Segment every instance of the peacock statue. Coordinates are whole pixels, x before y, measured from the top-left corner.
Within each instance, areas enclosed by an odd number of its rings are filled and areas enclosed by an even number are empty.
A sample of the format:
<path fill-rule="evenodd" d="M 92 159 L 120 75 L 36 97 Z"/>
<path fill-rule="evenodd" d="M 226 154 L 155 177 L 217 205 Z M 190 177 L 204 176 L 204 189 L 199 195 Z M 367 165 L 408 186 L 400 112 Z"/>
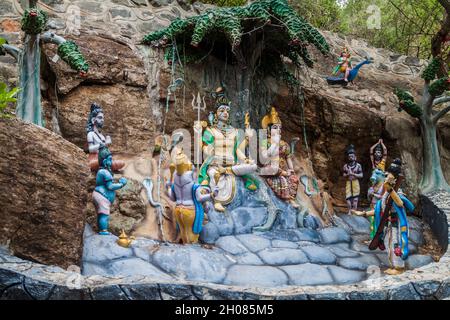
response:
<path fill-rule="evenodd" d="M 373 63 L 372 59 L 368 57 L 365 57 L 367 58 L 363 61 L 359 63 L 349 71 L 349 73 L 347 77 L 347 81 L 345 80 L 345 76 L 346 75 L 342 74 L 336 77 L 327 77 L 326 79 L 328 84 L 333 85 L 342 85 L 347 87 L 348 83 L 352 83 L 356 78 L 359 72 L 360 68 L 364 65 Z"/>

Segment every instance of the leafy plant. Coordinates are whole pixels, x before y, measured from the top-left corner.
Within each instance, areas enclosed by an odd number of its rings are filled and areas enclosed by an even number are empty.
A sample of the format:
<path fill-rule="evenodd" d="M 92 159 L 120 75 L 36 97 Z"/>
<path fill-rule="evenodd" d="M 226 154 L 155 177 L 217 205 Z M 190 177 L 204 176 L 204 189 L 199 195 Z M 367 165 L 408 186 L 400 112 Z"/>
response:
<path fill-rule="evenodd" d="M 2 46 L 3 45 L 8 43 L 6 39 L 0 37 L 0 56 L 2 56 L 6 54 L 6 53 Z"/>
<path fill-rule="evenodd" d="M 283 58 L 287 57 L 298 67 L 302 60 L 306 65 L 312 67 L 313 61 L 308 52 L 308 45 L 312 44 L 325 55 L 329 52 L 329 46 L 324 37 L 291 7 L 286 0 L 259 0 L 244 6 L 208 9 L 202 14 L 184 19 L 175 19 L 167 28 L 150 33 L 143 37 L 142 43 L 158 47 L 174 47 L 180 44 L 188 44 L 178 49 L 181 60 L 194 61 L 196 56 L 200 57 L 213 51 L 213 46 L 220 47 L 220 53 L 231 51 L 238 64 L 255 71 L 259 61 L 262 69 L 266 66 L 266 73 L 282 79 L 291 84 L 297 83 L 294 76 L 284 67 Z M 186 57 L 182 53 L 195 49 L 199 54 Z M 170 64 L 173 53 L 169 48 L 165 56 Z M 264 49 L 255 52 L 257 47 L 256 43 L 262 43 L 263 40 L 266 45 L 260 46 Z M 241 46 L 242 39 L 246 42 Z M 259 34 L 259 38 L 255 35 Z"/>
<path fill-rule="evenodd" d="M 0 118 L 12 118 L 12 115 L 9 114 L 5 112 L 6 109 L 9 103 L 14 103 L 18 100 L 15 97 L 19 91 L 20 89 L 16 87 L 17 88 L 8 89 L 7 85 L 4 83 L 0 83 Z"/>
<path fill-rule="evenodd" d="M 226 7 L 241 6 L 246 4 L 247 2 L 247 0 L 201 0 L 202 3 L 215 5 L 221 7 Z M 192 0 L 189 2 L 193 3 L 197 1 L 196 0 Z"/>

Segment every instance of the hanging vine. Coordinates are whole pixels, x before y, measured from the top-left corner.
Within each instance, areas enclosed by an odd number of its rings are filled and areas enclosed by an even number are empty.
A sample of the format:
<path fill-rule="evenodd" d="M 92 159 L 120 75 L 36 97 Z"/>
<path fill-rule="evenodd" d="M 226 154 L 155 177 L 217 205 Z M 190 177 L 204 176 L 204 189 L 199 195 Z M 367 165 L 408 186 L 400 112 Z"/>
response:
<path fill-rule="evenodd" d="M 58 46 L 58 55 L 73 69 L 79 72 L 87 73 L 89 68 L 88 64 L 84 58 L 77 45 L 72 41 L 66 41 Z"/>
<path fill-rule="evenodd" d="M 261 29 L 271 29 L 265 42 L 266 46 L 261 61 L 261 68 L 270 74 L 284 80 L 291 85 L 297 85 L 298 81 L 293 74 L 289 71 L 284 63 L 283 58 L 287 56 L 297 67 L 303 63 L 310 67 L 314 64 L 309 54 L 308 45 L 314 45 L 321 53 L 325 54 L 329 53 L 329 47 L 323 36 L 312 26 L 295 12 L 289 5 L 286 0 L 263 0 L 239 7 L 217 8 L 207 10 L 202 14 L 184 19 L 177 18 L 167 28 L 150 33 L 143 38 L 142 43 L 156 47 L 167 47 L 165 58 L 170 61 L 171 54 L 170 50 L 172 39 L 176 39 L 177 43 L 191 43 L 189 48 L 178 48 L 178 51 L 189 55 L 185 58 L 188 63 L 197 61 L 205 49 L 201 47 L 202 43 L 210 42 L 216 39 L 225 37 L 235 58 L 242 62 L 241 44 L 243 36 Z"/>

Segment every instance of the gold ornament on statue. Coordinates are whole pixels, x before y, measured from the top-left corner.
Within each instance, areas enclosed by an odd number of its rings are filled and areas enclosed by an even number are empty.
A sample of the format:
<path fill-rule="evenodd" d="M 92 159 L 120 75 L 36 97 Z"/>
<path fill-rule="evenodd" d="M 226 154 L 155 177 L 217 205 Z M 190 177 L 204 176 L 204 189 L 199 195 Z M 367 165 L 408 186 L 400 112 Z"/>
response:
<path fill-rule="evenodd" d="M 263 118 L 261 122 L 262 128 L 265 129 L 274 124 L 281 124 L 281 121 L 275 108 L 276 107 L 271 107 L 271 112 L 265 116 Z"/>
<path fill-rule="evenodd" d="M 128 237 L 125 233 L 123 229 L 122 230 L 120 236 L 119 234 L 119 239 L 117 240 L 117 244 L 120 246 L 127 248 L 131 245 L 132 241 L 136 238 L 132 236 L 130 237 Z"/>
<path fill-rule="evenodd" d="M 171 171 L 174 169 L 172 169 L 174 166 L 178 175 L 182 175 L 186 172 L 192 170 L 192 163 L 184 153 L 182 149 L 180 149 L 177 154 L 175 160 L 175 164 L 171 164 Z"/>

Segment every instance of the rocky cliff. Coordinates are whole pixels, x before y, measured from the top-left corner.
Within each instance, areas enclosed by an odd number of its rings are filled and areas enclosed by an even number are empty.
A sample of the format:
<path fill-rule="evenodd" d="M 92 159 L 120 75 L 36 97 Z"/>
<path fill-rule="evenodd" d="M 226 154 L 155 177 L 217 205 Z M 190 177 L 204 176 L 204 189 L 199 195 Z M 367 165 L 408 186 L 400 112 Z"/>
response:
<path fill-rule="evenodd" d="M 0 144 L 1 148 L 0 169 L 0 244 L 8 245 L 14 255 L 30 260 L 46 264 L 57 265 L 66 268 L 72 265 L 80 266 L 82 251 L 83 232 L 86 219 L 87 181 L 89 171 L 85 159 L 85 154 L 77 147 L 58 135 L 46 129 L 14 119 L 15 120 L 0 120 Z"/>
<path fill-rule="evenodd" d="M 183 0 L 147 1 L 121 0 L 93 1 L 43 0 L 41 6 L 50 13 L 50 28 L 56 32 L 76 41 L 91 67 L 88 77 L 82 78 L 70 70 L 57 56 L 54 45 L 46 45 L 43 51 L 48 68 L 44 68 L 42 88 L 47 129 L 60 133 L 64 138 L 83 149 L 85 142 L 85 123 L 90 103 L 96 101 L 104 107 L 106 116 L 105 131 L 112 136 L 115 155 L 129 160 L 128 172 L 130 178 L 141 178 L 146 175 L 154 175 L 154 168 L 147 168 L 137 174 L 133 167 L 142 167 L 137 161 L 142 161 L 142 155 L 152 150 L 155 138 L 162 130 L 167 88 L 171 79 L 170 68 L 163 60 L 162 53 L 138 44 L 144 34 L 167 26 L 174 18 L 194 15 L 205 9 L 205 5 L 198 3 L 191 5 Z M 327 32 L 323 32 L 333 50 L 329 58 L 315 53 L 316 64 L 313 69 L 304 68 L 300 73 L 305 101 L 303 108 L 288 87 L 272 78 L 263 79 L 264 85 L 269 88 L 264 97 L 259 97 L 261 104 L 276 104 L 282 117 L 285 140 L 299 135 L 302 141 L 298 148 L 297 172 L 317 177 L 322 190 L 330 194 L 336 207 L 344 207 L 344 181 L 340 171 L 345 161 L 345 147 L 351 143 L 355 145 L 359 159 L 364 168 L 363 193 L 367 190 L 367 183 L 370 172 L 369 148 L 380 138 L 384 139 L 389 150 L 389 160 L 399 156 L 406 164 L 407 191 L 417 200 L 417 185 L 420 180 L 422 150 L 419 125 L 406 114 L 397 112 L 397 101 L 392 91 L 395 86 L 404 86 L 418 93 L 421 84 L 420 73 L 426 62 L 415 58 L 402 56 L 386 50 L 369 47 L 364 40 L 351 39 Z M 224 79 L 232 92 L 239 86 L 231 80 L 238 70 L 213 57 L 206 57 L 201 64 L 179 68 L 175 76 L 184 78 L 185 86 L 171 96 L 165 131 L 169 132 L 178 128 L 191 129 L 196 116 L 191 106 L 192 94 L 212 92 Z M 343 88 L 339 86 L 329 86 L 323 78 L 331 72 L 341 48 L 346 45 L 351 48 L 355 61 L 362 61 L 367 55 L 374 59 L 374 63 L 363 67 L 354 85 Z M 5 0 L 0 7 L 0 36 L 7 38 L 11 43 L 20 45 L 21 40 L 19 24 L 23 1 Z M 443 169 L 450 180 L 450 151 L 449 136 L 450 116 L 440 122 L 439 130 Z M 144 235 L 155 234 L 156 215 L 151 209 L 147 209 L 147 219 L 129 217 L 128 223 Z M 10 57 L 0 57 L 0 78 L 12 84 L 17 83 L 16 67 Z M 73 12 L 80 14 L 80 28 L 73 28 Z M 121 211 L 119 198 L 118 221 L 126 215 L 126 208 Z M 212 106 L 210 102 L 207 110 L 201 116 L 205 119 Z M 135 224 L 144 221 L 144 226 Z"/>

